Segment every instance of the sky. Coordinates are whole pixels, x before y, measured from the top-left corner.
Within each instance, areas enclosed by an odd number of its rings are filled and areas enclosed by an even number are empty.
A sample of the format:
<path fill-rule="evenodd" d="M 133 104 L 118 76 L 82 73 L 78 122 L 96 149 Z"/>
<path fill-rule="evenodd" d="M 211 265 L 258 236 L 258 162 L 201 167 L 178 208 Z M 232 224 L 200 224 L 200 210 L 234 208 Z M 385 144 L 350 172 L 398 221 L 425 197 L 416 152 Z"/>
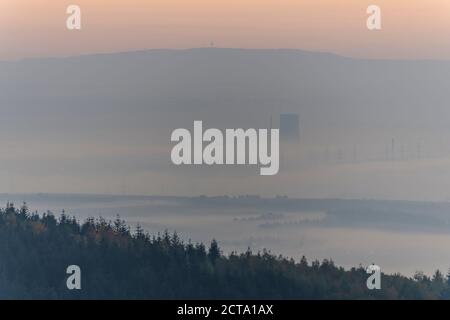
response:
<path fill-rule="evenodd" d="M 130 0 L 126 1 L 110 0 L 0 0 L 0 60 L 73 55 L 161 48 L 175 48 L 179 49 L 211 46 L 241 48 L 291 48 L 338 53 L 346 56 L 370 58 L 433 59 L 450 59 L 450 2 L 446 0 L 244 0 Z M 82 30 L 69 32 L 65 27 L 67 6 L 72 4 L 80 5 L 82 17 Z M 367 10 L 368 5 L 379 5 L 382 15 L 382 31 L 369 31 L 366 26 Z"/>
<path fill-rule="evenodd" d="M 46 0 L 0 0 L 0 62 L 0 93 L 0 144 L 7 152 L 0 154 L 0 193 L 40 192 L 208 195 L 227 194 L 257 194 L 273 196 L 278 193 L 298 197 L 368 198 L 448 201 L 450 197 L 450 140 L 448 97 L 449 61 L 375 61 L 370 58 L 409 60 L 414 59 L 450 59 L 450 0 L 214 0 L 131 0 L 127 1 L 83 0 L 66 1 Z M 259 177 L 256 168 L 175 168 L 170 162 L 170 133 L 177 128 L 191 128 L 194 120 L 203 120 L 206 127 L 227 128 L 267 128 L 272 117 L 276 120 L 280 113 L 298 113 L 300 118 L 301 143 L 292 154 L 283 153 L 280 174 L 270 178 Z M 123 52 L 158 48 L 180 49 L 173 51 L 158 51 L 54 60 L 14 61 L 26 58 L 60 57 Z M 82 30 L 66 30 L 66 9 L 71 3 L 81 7 Z M 366 28 L 367 7 L 373 4 L 381 7 L 382 30 L 370 31 Z M 268 49 L 291 48 L 334 53 L 368 60 L 339 59 L 332 55 L 270 50 L 226 50 L 221 48 Z M 218 50 L 183 50 L 213 46 Z"/>

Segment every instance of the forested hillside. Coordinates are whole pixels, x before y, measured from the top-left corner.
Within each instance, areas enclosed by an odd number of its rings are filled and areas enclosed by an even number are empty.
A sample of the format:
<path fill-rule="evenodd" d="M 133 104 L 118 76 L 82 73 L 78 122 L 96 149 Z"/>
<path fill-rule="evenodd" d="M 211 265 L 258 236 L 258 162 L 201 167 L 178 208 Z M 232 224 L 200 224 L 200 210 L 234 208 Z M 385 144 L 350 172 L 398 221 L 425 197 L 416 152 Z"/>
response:
<path fill-rule="evenodd" d="M 265 252 L 256 252 L 233 253 L 227 256 L 223 255 L 215 239 L 208 247 L 201 243 L 182 242 L 176 234 L 163 233 L 156 235 L 146 234 L 139 226 L 136 232 L 131 232 L 125 222 L 119 219 L 113 222 L 91 218 L 81 223 L 63 213 L 58 218 L 49 212 L 43 215 L 30 212 L 24 204 L 19 210 L 10 204 L 0 211 L 0 298 L 41 299 L 153 299 L 157 298 L 180 299 L 213 298 L 237 299 L 434 299 L 447 297 L 447 279 L 438 272 L 431 278 L 419 273 L 412 279 L 399 275 L 382 275 L 382 290 L 368 290 L 366 286 L 367 275 L 364 268 L 359 267 L 348 270 L 335 266 L 331 260 L 307 262 L 305 257 L 299 262 Z M 81 269 L 82 290 L 68 290 L 66 284 L 67 277 L 66 268 L 70 265 L 78 265 Z"/>

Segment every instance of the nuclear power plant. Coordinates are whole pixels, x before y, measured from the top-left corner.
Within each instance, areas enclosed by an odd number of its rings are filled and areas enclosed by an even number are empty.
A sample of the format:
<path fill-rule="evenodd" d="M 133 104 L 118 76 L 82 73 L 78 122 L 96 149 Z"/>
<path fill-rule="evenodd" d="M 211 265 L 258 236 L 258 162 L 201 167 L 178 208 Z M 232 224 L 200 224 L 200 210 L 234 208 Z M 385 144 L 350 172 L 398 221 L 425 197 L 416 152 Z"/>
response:
<path fill-rule="evenodd" d="M 280 133 L 280 140 L 283 141 L 294 142 L 298 142 L 300 138 L 299 123 L 299 118 L 298 114 L 280 114 L 280 121 L 279 125 Z"/>

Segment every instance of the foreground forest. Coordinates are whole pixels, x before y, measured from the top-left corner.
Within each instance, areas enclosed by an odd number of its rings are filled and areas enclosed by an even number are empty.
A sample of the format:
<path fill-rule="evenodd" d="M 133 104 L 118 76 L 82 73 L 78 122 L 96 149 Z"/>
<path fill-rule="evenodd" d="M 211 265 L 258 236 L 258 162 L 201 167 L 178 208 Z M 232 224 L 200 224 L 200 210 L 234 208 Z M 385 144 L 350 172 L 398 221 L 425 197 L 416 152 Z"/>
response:
<path fill-rule="evenodd" d="M 125 222 L 119 218 L 113 222 L 92 218 L 81 223 L 63 213 L 58 218 L 49 212 L 41 216 L 36 213 L 30 213 L 25 204 L 17 210 L 11 203 L 4 209 L 0 210 L 0 299 L 204 299 L 404 299 L 437 299 L 450 297 L 450 281 L 438 271 L 430 278 L 418 272 L 412 279 L 399 275 L 382 275 L 382 290 L 368 290 L 366 286 L 367 274 L 362 266 L 348 270 L 338 267 L 330 260 L 308 262 L 305 257 L 299 262 L 265 252 L 233 253 L 227 256 L 223 255 L 215 239 L 207 247 L 201 243 L 185 243 L 175 234 L 166 233 L 155 235 L 148 235 L 138 226 L 135 232 L 131 232 Z M 81 269 L 81 290 L 67 290 L 66 281 L 69 276 L 66 272 L 68 265 L 78 265 Z"/>

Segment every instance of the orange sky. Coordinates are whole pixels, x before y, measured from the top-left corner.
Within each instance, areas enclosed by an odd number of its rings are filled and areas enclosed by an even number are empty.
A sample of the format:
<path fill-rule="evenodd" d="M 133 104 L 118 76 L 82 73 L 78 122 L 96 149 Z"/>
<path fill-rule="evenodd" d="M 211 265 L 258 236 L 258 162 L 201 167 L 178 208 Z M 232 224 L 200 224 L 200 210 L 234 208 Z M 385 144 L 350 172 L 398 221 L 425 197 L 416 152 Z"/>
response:
<path fill-rule="evenodd" d="M 60 56 L 157 48 L 188 48 L 209 46 L 212 40 L 217 47 L 266 48 L 294 48 L 333 52 L 350 56 L 391 58 L 450 58 L 450 0 L 125 0 L 0 0 L 0 59 L 14 59 L 26 57 Z M 66 7 L 71 4 L 78 4 L 82 10 L 82 31 L 69 31 L 65 29 Z M 377 4 L 382 8 L 383 30 L 370 32 L 366 27 L 366 10 L 369 4 Z"/>

